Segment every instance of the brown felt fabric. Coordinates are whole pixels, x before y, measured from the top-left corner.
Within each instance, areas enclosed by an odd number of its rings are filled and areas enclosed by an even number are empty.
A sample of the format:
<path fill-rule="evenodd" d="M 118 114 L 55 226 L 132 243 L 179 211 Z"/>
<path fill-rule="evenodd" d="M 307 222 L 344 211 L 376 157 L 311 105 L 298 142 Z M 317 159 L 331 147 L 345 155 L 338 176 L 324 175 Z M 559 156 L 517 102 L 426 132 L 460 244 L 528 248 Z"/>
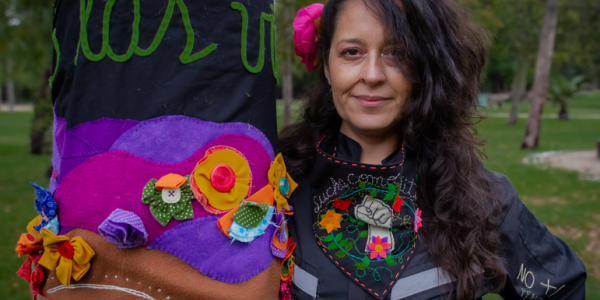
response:
<path fill-rule="evenodd" d="M 79 235 L 89 244 L 96 253 L 91 262 L 91 267 L 87 274 L 79 281 L 71 280 L 72 287 L 82 284 L 90 284 L 121 287 L 142 292 L 157 300 L 167 299 L 171 300 L 180 299 L 277 299 L 280 281 L 279 260 L 274 259 L 269 268 L 246 282 L 238 284 L 230 284 L 214 280 L 204 275 L 177 257 L 157 250 L 149 250 L 143 247 L 131 249 L 120 249 L 98 234 L 82 229 L 75 229 L 66 234 L 71 238 Z M 43 288 L 44 295 L 50 299 L 87 299 L 94 300 L 145 299 L 127 292 L 113 289 L 76 288 L 58 290 L 48 293 L 50 289 L 61 286 L 54 272 L 50 272 Z"/>

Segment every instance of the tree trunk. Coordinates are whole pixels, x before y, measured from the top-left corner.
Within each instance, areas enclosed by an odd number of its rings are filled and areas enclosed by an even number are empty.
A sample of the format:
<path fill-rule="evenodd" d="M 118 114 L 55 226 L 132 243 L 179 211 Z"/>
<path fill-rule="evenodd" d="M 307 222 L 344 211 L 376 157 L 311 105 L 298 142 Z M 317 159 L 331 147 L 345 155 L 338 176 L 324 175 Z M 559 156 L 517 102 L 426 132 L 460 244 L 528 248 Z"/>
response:
<path fill-rule="evenodd" d="M 14 86 L 14 83 L 11 77 L 7 81 L 6 86 L 7 100 L 8 108 L 10 113 L 14 113 L 14 108 L 16 101 Z"/>
<path fill-rule="evenodd" d="M 50 93 L 49 81 L 48 78 L 52 75 L 50 66 L 45 69 L 38 92 L 35 98 L 34 107 L 34 117 L 32 123 L 32 129 L 30 137 L 31 147 L 31 154 L 39 155 L 48 154 L 51 147 L 51 143 L 50 145 L 51 138 L 45 138 L 50 136 L 50 129 L 52 125 L 52 103 Z"/>
<path fill-rule="evenodd" d="M 0 103 L 1 105 L 4 101 L 3 100 L 3 86 L 4 85 L 0 84 Z"/>
<path fill-rule="evenodd" d="M 542 115 L 543 107 L 546 101 L 555 40 L 556 34 L 557 20 L 558 0 L 546 0 L 544 16 L 539 47 L 537 57 L 533 88 L 533 94 L 527 127 L 522 146 L 525 149 L 534 149 L 538 144 L 541 127 Z"/>
<path fill-rule="evenodd" d="M 283 122 L 283 126 L 286 126 L 292 123 L 291 117 L 291 106 L 293 99 L 293 91 L 292 68 L 292 41 L 290 38 L 293 34 L 290 29 L 293 19 L 293 8 L 291 3 L 287 3 L 284 8 L 284 14 L 285 24 L 289 24 L 288 28 L 286 28 L 285 47 L 285 62 L 284 64 L 282 90 L 284 105 Z"/>
<path fill-rule="evenodd" d="M 558 119 L 561 120 L 567 120 L 569 119 L 568 114 L 566 107 L 566 105 L 564 101 L 560 103 L 560 110 L 558 114 Z"/>
<path fill-rule="evenodd" d="M 526 57 L 522 57 L 517 58 L 514 77 L 512 84 L 511 91 L 511 109 L 508 122 L 508 125 L 515 125 L 517 122 L 519 105 L 523 98 L 526 97 L 526 92 L 527 74 L 529 67 L 529 63 Z"/>

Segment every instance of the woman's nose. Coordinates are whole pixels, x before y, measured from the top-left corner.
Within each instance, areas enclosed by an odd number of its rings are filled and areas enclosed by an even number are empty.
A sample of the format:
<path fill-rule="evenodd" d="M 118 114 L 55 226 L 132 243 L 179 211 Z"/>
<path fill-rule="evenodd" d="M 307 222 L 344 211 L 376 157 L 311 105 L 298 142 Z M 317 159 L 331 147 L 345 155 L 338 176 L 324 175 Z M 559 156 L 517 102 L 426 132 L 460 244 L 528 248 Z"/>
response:
<path fill-rule="evenodd" d="M 374 53 L 373 54 L 369 53 L 366 60 L 364 62 L 363 67 L 361 71 L 361 76 L 364 82 L 370 85 L 375 85 L 379 84 L 385 80 L 384 65 L 382 56 Z"/>

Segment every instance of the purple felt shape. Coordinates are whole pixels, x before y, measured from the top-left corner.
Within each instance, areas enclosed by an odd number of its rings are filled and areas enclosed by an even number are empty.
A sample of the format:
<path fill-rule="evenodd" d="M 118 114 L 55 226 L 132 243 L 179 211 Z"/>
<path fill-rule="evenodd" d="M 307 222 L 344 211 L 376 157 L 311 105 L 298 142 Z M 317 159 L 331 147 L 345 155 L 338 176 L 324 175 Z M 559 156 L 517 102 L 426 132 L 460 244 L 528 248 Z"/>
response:
<path fill-rule="evenodd" d="M 53 164 L 60 175 L 59 182 L 73 169 L 82 163 L 88 158 L 99 153 L 107 151 L 116 140 L 124 133 L 139 123 L 138 121 L 106 118 L 100 119 L 90 122 L 84 123 L 70 129 L 66 129 L 67 123 L 61 118 L 55 116 L 55 139 L 56 151 L 60 156 L 53 159 Z M 55 165 L 59 165 L 58 169 Z"/>
<path fill-rule="evenodd" d="M 240 283 L 248 280 L 268 268 L 274 258 L 271 254 L 269 247 L 275 226 L 270 225 L 263 234 L 250 243 L 233 242 L 220 231 L 217 224 L 219 217 L 212 216 L 182 223 L 166 232 L 150 244 L 148 248 L 160 250 L 180 258 L 207 276 L 220 281 L 230 283 Z"/>
<path fill-rule="evenodd" d="M 147 237 L 148 235 L 141 219 L 135 213 L 122 210 L 123 209 L 117 209 L 109 215 L 104 222 L 102 222 L 98 228 L 99 233 L 109 241 L 115 244 L 120 248 L 132 248 L 144 245 L 147 241 Z"/>
<path fill-rule="evenodd" d="M 64 177 L 54 193 L 54 197 L 60 208 L 58 214 L 61 221 L 61 226 L 82 228 L 96 232 L 99 225 L 117 208 L 133 212 L 143 220 L 148 234 L 148 242 L 152 241 L 166 231 L 183 221 L 173 219 L 164 227 L 154 219 L 150 212 L 149 206 L 141 201 L 142 192 L 144 187 L 151 178 L 158 179 L 172 172 L 184 176 L 190 174 L 198 161 L 204 156 L 207 149 L 217 145 L 233 147 L 242 153 L 249 162 L 252 178 L 251 194 L 268 184 L 268 171 L 271 161 L 268 154 L 259 142 L 243 135 L 225 134 L 209 143 L 185 160 L 174 164 L 156 163 L 123 151 L 111 151 L 91 157 Z M 207 216 L 212 214 L 206 212 L 198 201 L 192 201 L 195 218 Z"/>
<path fill-rule="evenodd" d="M 54 111 L 53 112 L 54 117 L 53 128 L 53 146 L 52 165 L 55 172 L 60 175 L 60 168 L 61 160 L 60 151 L 58 145 L 57 137 L 58 129 L 63 127 L 63 131 L 66 126 L 66 122 L 64 119 L 57 117 Z"/>
<path fill-rule="evenodd" d="M 178 162 L 187 158 L 210 141 L 225 133 L 239 134 L 247 136 L 258 141 L 267 152 L 271 160 L 275 159 L 273 149 L 265 135 L 261 131 L 246 123 L 215 123 L 184 116 L 165 116 L 144 121 L 122 135 L 112 146 L 109 150 L 122 150 L 155 162 L 170 163 Z"/>
<path fill-rule="evenodd" d="M 286 251 L 281 250 L 275 247 L 272 243 L 272 242 L 270 244 L 270 248 L 272 255 L 280 258 L 284 258 L 286 254 Z M 282 226 L 285 226 L 285 215 L 282 213 L 278 213 L 274 216 L 275 220 L 275 224 L 277 224 L 278 228 Z M 276 230 L 275 232 L 274 230 L 272 237 L 271 235 L 271 241 L 272 241 L 273 237 L 278 239 L 282 242 L 284 242 L 279 239 L 279 235 Z M 281 233 L 283 231 L 286 229 L 282 229 Z"/>

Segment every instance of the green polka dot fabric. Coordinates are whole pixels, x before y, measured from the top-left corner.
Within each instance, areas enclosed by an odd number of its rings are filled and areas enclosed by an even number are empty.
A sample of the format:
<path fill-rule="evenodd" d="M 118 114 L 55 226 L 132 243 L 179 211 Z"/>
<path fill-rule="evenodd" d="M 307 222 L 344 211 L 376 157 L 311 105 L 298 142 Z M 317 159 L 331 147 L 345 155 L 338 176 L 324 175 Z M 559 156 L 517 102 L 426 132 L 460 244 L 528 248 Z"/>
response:
<path fill-rule="evenodd" d="M 195 198 L 189 184 L 189 175 L 184 177 L 188 179 L 185 184 L 180 187 L 181 193 L 180 200 L 176 203 L 167 203 L 163 201 L 162 195 L 162 191 L 155 189 L 157 179 L 151 179 L 145 186 L 143 190 L 142 202 L 150 205 L 150 210 L 155 219 L 163 226 L 166 226 L 172 218 L 179 220 L 193 219 L 194 215 L 191 201 Z"/>
<path fill-rule="evenodd" d="M 233 218 L 240 226 L 248 228 L 252 228 L 256 227 L 260 224 L 262 220 L 267 214 L 269 207 L 269 205 L 265 203 L 245 202 L 242 205 L 234 215 Z"/>

